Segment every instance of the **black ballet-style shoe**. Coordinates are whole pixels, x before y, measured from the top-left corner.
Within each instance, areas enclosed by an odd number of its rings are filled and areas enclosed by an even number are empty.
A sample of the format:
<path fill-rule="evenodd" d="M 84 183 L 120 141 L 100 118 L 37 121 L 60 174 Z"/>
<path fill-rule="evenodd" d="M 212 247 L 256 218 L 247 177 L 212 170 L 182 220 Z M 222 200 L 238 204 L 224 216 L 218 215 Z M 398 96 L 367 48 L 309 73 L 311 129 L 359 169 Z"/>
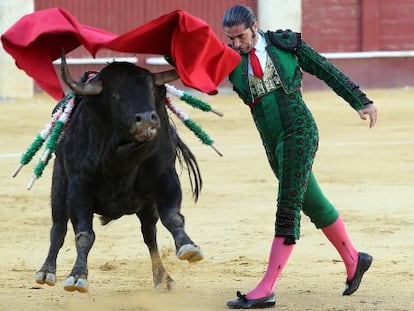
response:
<path fill-rule="evenodd" d="M 227 302 L 227 307 L 231 309 L 257 309 L 270 308 L 275 306 L 276 301 L 275 294 L 273 293 L 268 296 L 262 298 L 254 299 L 247 299 L 245 294 L 241 294 L 240 291 L 237 291 L 237 295 L 238 299 L 230 301 Z"/>
<path fill-rule="evenodd" d="M 373 257 L 368 254 L 359 252 L 361 253 L 358 253 L 358 262 L 356 270 L 354 277 L 350 280 L 346 280 L 346 287 L 343 293 L 343 295 L 350 295 L 354 293 L 358 288 L 361 282 L 362 278 L 364 274 L 369 268 L 370 267 L 373 260 Z"/>

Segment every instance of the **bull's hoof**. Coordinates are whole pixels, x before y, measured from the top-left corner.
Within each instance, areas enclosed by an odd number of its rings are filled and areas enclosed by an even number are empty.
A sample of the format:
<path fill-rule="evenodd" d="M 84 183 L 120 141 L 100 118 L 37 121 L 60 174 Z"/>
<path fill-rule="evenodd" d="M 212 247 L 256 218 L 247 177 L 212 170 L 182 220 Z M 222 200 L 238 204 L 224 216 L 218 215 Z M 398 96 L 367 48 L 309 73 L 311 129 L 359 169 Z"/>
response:
<path fill-rule="evenodd" d="M 89 292 L 88 291 L 89 283 L 87 279 L 83 278 L 76 278 L 73 276 L 71 276 L 67 278 L 64 283 L 64 290 L 71 292 L 76 291 L 83 293 Z"/>
<path fill-rule="evenodd" d="M 35 275 L 35 279 L 36 283 L 41 284 L 46 284 L 50 286 L 54 286 L 56 283 L 56 277 L 54 273 L 46 272 L 42 271 L 38 271 Z"/>
<path fill-rule="evenodd" d="M 181 260 L 186 260 L 191 263 L 197 262 L 202 260 L 203 258 L 204 260 L 204 256 L 201 250 L 198 246 L 191 244 L 186 244 L 182 246 L 181 246 L 177 253 L 178 258 Z"/>
<path fill-rule="evenodd" d="M 173 289 L 174 287 L 174 282 L 172 278 L 168 276 L 167 277 L 163 282 L 162 282 L 155 285 L 156 292 L 157 291 L 161 292 L 164 291 L 169 291 Z"/>

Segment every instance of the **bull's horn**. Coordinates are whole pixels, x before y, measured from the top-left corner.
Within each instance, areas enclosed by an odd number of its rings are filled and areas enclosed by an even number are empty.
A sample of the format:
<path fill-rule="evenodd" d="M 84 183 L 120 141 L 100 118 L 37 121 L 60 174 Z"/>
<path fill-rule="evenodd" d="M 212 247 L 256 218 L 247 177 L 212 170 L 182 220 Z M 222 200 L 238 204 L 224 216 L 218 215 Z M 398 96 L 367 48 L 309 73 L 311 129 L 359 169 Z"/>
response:
<path fill-rule="evenodd" d="M 61 73 L 62 79 L 65 83 L 74 93 L 82 95 L 96 95 L 101 93 L 102 89 L 102 81 L 95 81 L 87 83 L 75 82 L 69 73 L 65 57 L 65 52 L 62 47 L 61 58 Z"/>
<path fill-rule="evenodd" d="M 156 73 L 153 74 L 154 78 L 154 83 L 157 85 L 162 85 L 176 80 L 180 77 L 179 76 L 175 69 L 170 70 Z"/>

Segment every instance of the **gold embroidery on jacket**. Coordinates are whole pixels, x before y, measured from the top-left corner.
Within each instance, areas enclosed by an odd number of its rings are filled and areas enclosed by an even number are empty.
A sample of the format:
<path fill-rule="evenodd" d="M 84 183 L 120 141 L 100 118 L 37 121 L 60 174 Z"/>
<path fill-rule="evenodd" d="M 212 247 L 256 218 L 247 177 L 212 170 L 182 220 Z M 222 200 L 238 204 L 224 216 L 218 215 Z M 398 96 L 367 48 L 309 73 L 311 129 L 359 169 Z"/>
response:
<path fill-rule="evenodd" d="M 248 79 L 249 81 L 249 85 L 252 98 L 252 102 L 257 98 L 269 93 L 280 87 L 281 87 L 281 81 L 279 76 L 272 62 L 268 56 L 266 63 L 266 66 L 263 77 L 262 79 L 249 75 Z"/>

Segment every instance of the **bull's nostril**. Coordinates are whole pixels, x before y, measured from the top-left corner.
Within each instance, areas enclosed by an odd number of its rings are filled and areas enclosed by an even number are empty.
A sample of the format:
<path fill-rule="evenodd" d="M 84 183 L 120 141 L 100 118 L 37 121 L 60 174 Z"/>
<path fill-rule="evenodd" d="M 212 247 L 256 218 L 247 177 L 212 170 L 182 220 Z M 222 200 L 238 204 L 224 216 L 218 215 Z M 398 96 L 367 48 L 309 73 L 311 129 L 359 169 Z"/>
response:
<path fill-rule="evenodd" d="M 156 113 L 154 112 L 152 113 L 151 114 L 150 118 L 152 122 L 158 122 L 158 117 Z"/>
<path fill-rule="evenodd" d="M 149 112 L 136 113 L 134 117 L 135 119 L 135 123 L 138 124 L 147 124 L 158 125 L 159 123 L 159 118 L 156 112 L 154 111 L 147 111 Z"/>

